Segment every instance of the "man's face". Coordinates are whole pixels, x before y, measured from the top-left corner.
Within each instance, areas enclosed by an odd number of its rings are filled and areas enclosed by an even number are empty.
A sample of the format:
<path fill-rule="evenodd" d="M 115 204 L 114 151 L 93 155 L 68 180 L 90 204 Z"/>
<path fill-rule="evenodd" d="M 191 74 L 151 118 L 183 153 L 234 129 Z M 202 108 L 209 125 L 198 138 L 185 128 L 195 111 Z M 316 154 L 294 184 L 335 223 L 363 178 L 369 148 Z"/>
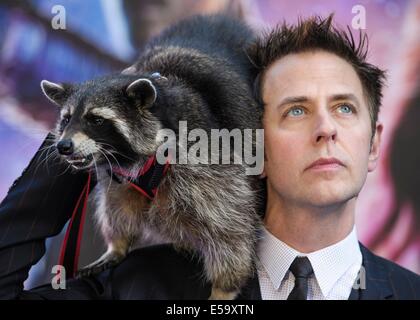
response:
<path fill-rule="evenodd" d="M 338 204 L 357 196 L 365 181 L 367 173 L 375 169 L 378 156 L 382 125 L 377 123 L 376 132 L 371 148 L 370 144 L 372 133 L 369 110 L 358 75 L 350 64 L 336 55 L 321 50 L 288 55 L 278 60 L 270 66 L 263 77 L 262 92 L 265 107 L 263 123 L 265 134 L 265 172 L 267 178 L 269 197 L 275 194 L 279 199 L 302 206 L 313 206 L 320 207 Z M 322 164 L 310 167 L 312 163 L 322 158 L 330 160 L 335 157 L 340 163 Z"/>

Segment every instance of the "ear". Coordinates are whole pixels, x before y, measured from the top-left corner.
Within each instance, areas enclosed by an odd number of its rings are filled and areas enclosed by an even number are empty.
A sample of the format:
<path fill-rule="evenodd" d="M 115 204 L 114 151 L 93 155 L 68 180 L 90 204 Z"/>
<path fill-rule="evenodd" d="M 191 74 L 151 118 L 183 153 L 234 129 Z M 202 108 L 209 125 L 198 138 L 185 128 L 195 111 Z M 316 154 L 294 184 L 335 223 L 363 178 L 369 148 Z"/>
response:
<path fill-rule="evenodd" d="M 126 90 L 128 96 L 138 101 L 141 106 L 151 106 L 156 100 L 157 96 L 157 92 L 156 88 L 150 80 L 145 78 L 141 78 L 136 80 L 129 85 Z"/>
<path fill-rule="evenodd" d="M 383 127 L 382 123 L 378 122 L 376 124 L 375 133 L 372 139 L 371 143 L 369 156 L 368 163 L 368 172 L 373 172 L 376 168 L 380 152 L 381 137 L 383 129 Z"/>
<path fill-rule="evenodd" d="M 121 74 L 128 75 L 132 75 L 136 73 L 137 71 L 136 67 L 134 66 L 135 65 L 128 67 L 123 70 L 122 70 Z"/>
<path fill-rule="evenodd" d="M 40 85 L 42 90 L 44 94 L 50 101 L 59 106 L 62 106 L 65 101 L 66 101 L 70 94 L 69 90 L 68 85 L 64 86 L 63 84 L 57 84 L 46 80 L 42 80 Z"/>

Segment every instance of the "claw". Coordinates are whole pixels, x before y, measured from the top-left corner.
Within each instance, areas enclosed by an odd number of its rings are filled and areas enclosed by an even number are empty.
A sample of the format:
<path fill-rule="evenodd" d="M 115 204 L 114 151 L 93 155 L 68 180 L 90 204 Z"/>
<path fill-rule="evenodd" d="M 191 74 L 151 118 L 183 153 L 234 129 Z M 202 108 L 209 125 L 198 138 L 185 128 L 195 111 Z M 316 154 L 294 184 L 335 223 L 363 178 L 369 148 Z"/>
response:
<path fill-rule="evenodd" d="M 113 252 L 107 252 L 97 260 L 83 268 L 79 270 L 76 274 L 76 278 L 89 277 L 89 276 L 98 274 L 117 265 L 118 264 L 124 259 L 124 256 L 120 254 Z"/>

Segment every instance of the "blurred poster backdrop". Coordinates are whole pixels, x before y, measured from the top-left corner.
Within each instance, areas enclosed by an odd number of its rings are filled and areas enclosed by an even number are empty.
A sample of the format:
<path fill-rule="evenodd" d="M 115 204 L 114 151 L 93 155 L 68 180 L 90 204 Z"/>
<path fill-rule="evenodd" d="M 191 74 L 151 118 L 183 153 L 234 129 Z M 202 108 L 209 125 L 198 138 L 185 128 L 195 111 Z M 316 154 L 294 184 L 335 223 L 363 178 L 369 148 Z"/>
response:
<path fill-rule="evenodd" d="M 265 30 L 283 21 L 294 23 L 299 18 L 316 14 L 324 16 L 335 12 L 335 22 L 341 27 L 351 26 L 357 15 L 365 15 L 365 30 L 369 36 L 370 50 L 369 61 L 388 71 L 388 81 L 379 118 L 384 123 L 383 144 L 380 166 L 370 175 L 359 198 L 356 222 L 360 240 L 376 253 L 420 273 L 420 30 L 420 0 L 370 0 L 348 1 L 324 0 L 320 1 L 300 0 L 293 1 L 271 0 L 103 0 L 26 0 L 11 1 L 1 0 L 0 5 L 0 201 L 6 196 L 9 187 L 27 165 L 49 130 L 53 128 L 58 110 L 43 97 L 39 84 L 42 79 L 53 81 L 81 81 L 123 69 L 135 61 L 147 39 L 178 20 L 199 13 L 213 13 L 226 10 L 244 19 L 257 30 Z M 26 286 L 31 287 L 49 280 L 50 266 L 56 263 L 61 240 L 60 235 L 47 241 L 47 255 L 32 270 Z M 81 264 L 91 261 L 104 247 L 97 232 L 91 231 L 83 236 L 91 239 L 82 251 Z M 57 19 L 64 11 L 64 18 Z"/>

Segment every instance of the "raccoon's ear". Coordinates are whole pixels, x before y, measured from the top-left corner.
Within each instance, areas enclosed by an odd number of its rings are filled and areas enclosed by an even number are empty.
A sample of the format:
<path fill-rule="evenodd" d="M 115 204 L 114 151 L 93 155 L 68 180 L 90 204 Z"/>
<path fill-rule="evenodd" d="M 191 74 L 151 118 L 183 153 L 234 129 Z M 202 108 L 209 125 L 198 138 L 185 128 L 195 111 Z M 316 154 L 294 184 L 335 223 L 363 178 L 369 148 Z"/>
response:
<path fill-rule="evenodd" d="M 137 71 L 136 67 L 134 66 L 135 65 L 128 67 L 123 70 L 122 70 L 121 74 L 128 75 L 132 75 L 136 73 Z"/>
<path fill-rule="evenodd" d="M 69 96 L 70 94 L 69 86 L 67 85 L 61 84 L 57 84 L 46 80 L 42 80 L 40 85 L 42 90 L 44 94 L 50 101 L 59 106 L 62 106 L 63 104 Z"/>
<path fill-rule="evenodd" d="M 153 104 L 156 100 L 157 96 L 157 92 L 156 88 L 150 80 L 145 78 L 141 78 L 136 80 L 129 85 L 126 90 L 128 96 L 135 99 L 139 101 L 141 106 L 149 106 Z"/>

